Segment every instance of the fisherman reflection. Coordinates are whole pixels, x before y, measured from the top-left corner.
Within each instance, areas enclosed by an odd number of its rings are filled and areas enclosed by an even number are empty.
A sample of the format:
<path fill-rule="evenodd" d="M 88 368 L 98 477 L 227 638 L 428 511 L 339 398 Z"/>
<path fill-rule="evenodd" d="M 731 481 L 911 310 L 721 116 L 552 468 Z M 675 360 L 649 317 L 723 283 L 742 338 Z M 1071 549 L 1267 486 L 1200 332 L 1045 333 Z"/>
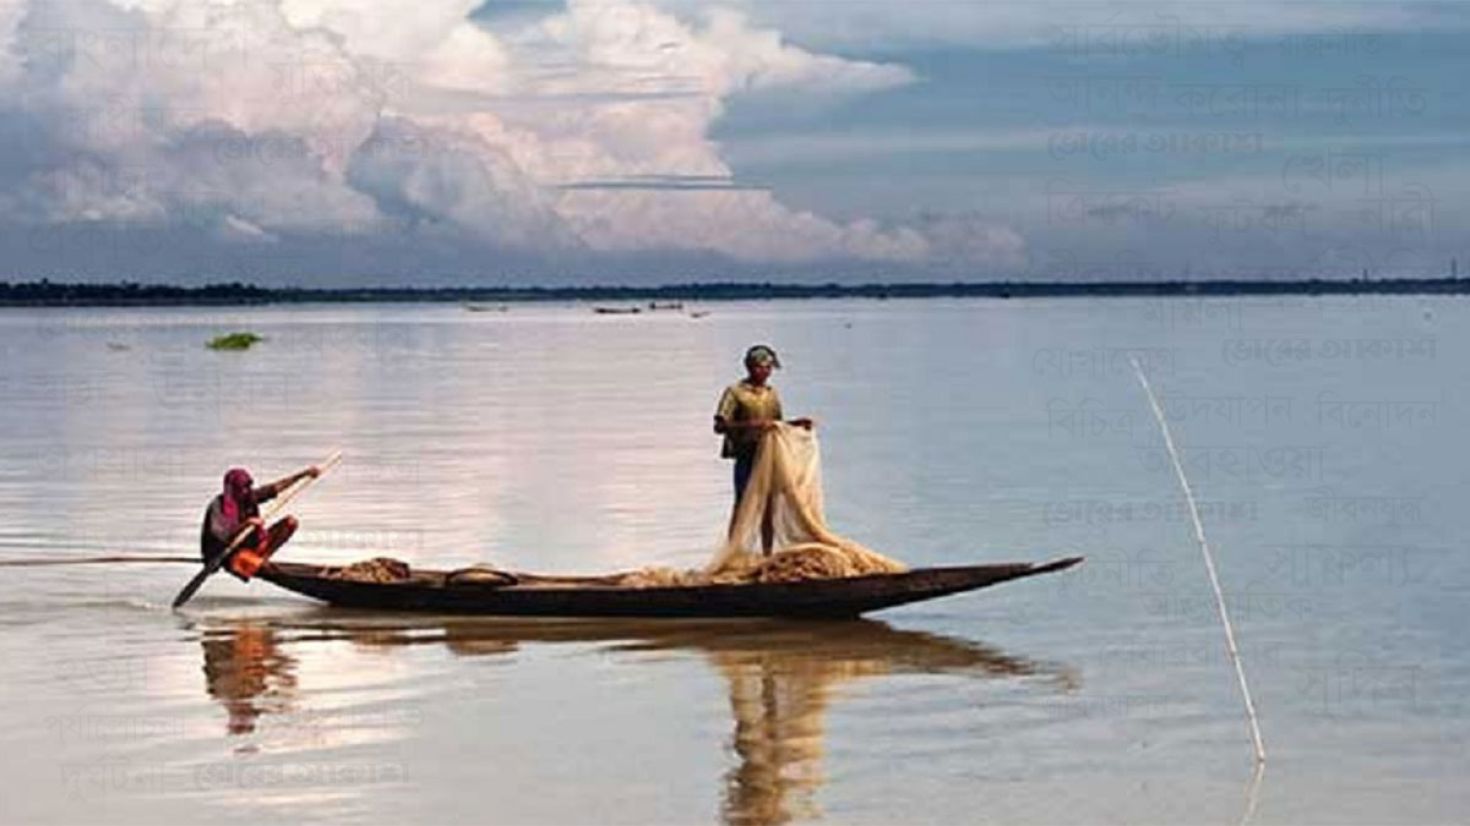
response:
<path fill-rule="evenodd" d="M 979 643 L 895 628 L 881 622 L 866 620 L 815 622 L 770 621 L 746 624 L 610 620 L 594 623 L 458 622 L 398 629 L 364 629 L 348 633 L 353 642 L 366 648 L 443 644 L 459 656 L 511 655 L 527 643 L 613 643 L 619 650 L 652 651 L 702 651 L 726 681 L 734 724 L 731 742 L 738 763 L 726 774 L 720 813 L 724 822 L 741 826 L 766 826 L 820 817 L 814 798 L 825 779 L 823 767 L 826 709 L 842 684 L 862 678 L 903 673 L 953 673 L 1000 678 L 1038 676 L 1063 692 L 1077 687 L 1071 670 L 1006 655 Z"/>
<path fill-rule="evenodd" d="M 862 678 L 906 672 L 956 672 L 998 677 L 1041 675 L 1064 690 L 1073 686 L 1071 672 L 1012 657 L 976 643 L 917 632 L 897 630 L 883 623 L 865 620 L 837 623 L 814 630 L 800 624 L 775 626 L 757 638 L 727 638 L 706 647 L 708 656 L 727 680 L 735 726 L 732 744 L 740 762 L 727 775 L 721 817 L 728 824 L 763 826 L 821 817 L 813 797 L 825 779 L 823 768 L 826 708 L 842 684 Z"/>
<path fill-rule="evenodd" d="M 799 661 L 764 652 L 715 652 L 710 655 L 728 683 L 735 728 L 732 744 L 740 763 L 727 774 L 722 814 L 725 822 L 732 824 L 782 824 L 795 819 L 813 819 L 821 815 L 812 799 L 825 778 L 822 768 L 825 712 L 832 689 L 841 682 L 869 674 L 881 674 L 888 670 L 881 661 Z"/>
<path fill-rule="evenodd" d="M 243 735 L 255 732 L 257 720 L 262 714 L 280 714 L 291 709 L 297 684 L 296 659 L 279 651 L 274 629 L 252 624 L 243 624 L 226 629 L 205 632 L 201 640 L 204 652 L 204 669 L 208 694 L 224 706 L 228 714 L 227 730 L 230 735 Z"/>

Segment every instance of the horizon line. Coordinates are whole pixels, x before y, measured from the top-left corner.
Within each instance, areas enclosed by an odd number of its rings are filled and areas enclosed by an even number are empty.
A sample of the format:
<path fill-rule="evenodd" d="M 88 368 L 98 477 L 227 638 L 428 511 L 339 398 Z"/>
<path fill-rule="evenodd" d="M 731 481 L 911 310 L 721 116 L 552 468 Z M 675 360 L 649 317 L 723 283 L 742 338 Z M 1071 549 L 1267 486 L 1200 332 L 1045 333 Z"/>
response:
<path fill-rule="evenodd" d="M 734 300 L 848 298 L 920 298 L 969 297 L 1012 299 L 1058 297 L 1199 297 L 1241 295 L 1470 294 L 1470 278 L 1461 278 L 1456 269 L 1446 276 L 1264 279 L 1260 278 L 1219 278 L 1190 280 L 873 282 L 859 284 L 728 281 L 689 282 L 652 285 L 430 286 L 274 287 L 236 281 L 189 285 L 127 281 L 105 282 L 54 282 L 47 278 L 26 282 L 0 281 L 0 306 L 307 303 L 312 301 L 369 303 L 402 300 L 446 301 L 655 300 L 729 301 Z"/>

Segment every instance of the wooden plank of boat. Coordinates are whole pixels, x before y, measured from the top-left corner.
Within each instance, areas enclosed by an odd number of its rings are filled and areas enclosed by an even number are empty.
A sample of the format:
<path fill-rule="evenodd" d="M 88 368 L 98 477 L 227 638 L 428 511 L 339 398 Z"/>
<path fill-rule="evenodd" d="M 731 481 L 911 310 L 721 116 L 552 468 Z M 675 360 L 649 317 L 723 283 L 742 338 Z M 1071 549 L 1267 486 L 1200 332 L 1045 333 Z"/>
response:
<path fill-rule="evenodd" d="M 1006 581 L 1063 570 L 1083 561 L 1077 556 L 1042 563 L 1017 563 L 923 568 L 901 573 L 777 583 L 725 584 L 667 587 L 630 587 L 615 585 L 612 577 L 548 577 L 515 573 L 515 584 L 456 576 L 456 572 L 414 570 L 408 579 L 389 582 L 366 582 L 340 578 L 337 566 L 269 562 L 256 576 L 291 591 L 337 606 L 362 609 L 511 616 L 711 618 L 720 617 L 850 617 L 885 608 L 983 588 Z"/>

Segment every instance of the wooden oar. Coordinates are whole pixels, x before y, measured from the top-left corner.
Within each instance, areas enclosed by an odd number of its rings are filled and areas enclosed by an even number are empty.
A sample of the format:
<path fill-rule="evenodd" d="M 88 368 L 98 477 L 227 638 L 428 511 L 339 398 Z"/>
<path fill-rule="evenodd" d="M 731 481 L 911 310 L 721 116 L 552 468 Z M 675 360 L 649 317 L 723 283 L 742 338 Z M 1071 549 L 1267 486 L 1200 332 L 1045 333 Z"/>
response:
<path fill-rule="evenodd" d="M 172 609 L 177 609 L 190 600 L 206 580 L 223 566 L 238 548 L 254 531 L 254 527 L 246 525 L 235 537 L 223 552 L 205 564 L 204 568 L 178 593 L 172 604 Z M 318 466 L 320 473 L 317 477 L 308 476 L 298 481 L 279 494 L 262 516 L 262 522 L 269 522 L 288 502 L 341 460 L 342 454 L 338 450 Z"/>

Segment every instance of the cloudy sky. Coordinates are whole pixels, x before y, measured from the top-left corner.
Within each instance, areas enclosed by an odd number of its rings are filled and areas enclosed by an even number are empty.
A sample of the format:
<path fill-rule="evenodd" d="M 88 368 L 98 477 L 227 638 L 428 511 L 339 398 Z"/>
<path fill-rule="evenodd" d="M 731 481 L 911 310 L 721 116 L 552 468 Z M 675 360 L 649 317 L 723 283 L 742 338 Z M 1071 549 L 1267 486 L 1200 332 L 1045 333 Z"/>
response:
<path fill-rule="evenodd" d="M 174 281 L 246 280 L 269 284 L 647 283 L 719 280 L 829 281 L 1438 274 L 1470 251 L 1470 100 L 1470 5 L 1336 2 L 985 2 L 981 0 L 506 0 L 0 0 L 0 278 Z"/>

